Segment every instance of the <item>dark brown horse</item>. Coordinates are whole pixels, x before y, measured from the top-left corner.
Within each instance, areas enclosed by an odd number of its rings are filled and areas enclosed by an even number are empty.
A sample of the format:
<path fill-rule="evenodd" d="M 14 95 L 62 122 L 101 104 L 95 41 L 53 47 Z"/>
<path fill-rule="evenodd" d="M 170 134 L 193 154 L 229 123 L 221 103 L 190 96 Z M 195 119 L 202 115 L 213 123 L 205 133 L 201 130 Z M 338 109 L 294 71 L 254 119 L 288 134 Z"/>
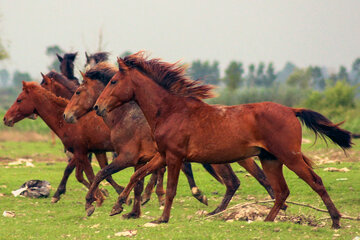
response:
<path fill-rule="evenodd" d="M 58 54 L 56 54 L 60 63 L 60 70 L 63 75 L 68 79 L 77 85 L 79 85 L 78 79 L 74 76 L 74 63 L 77 53 L 77 52 L 73 53 L 67 53 L 62 57 Z"/>
<path fill-rule="evenodd" d="M 85 53 L 86 59 L 85 69 L 87 70 L 93 67 L 97 64 L 101 62 L 105 62 L 109 60 L 108 59 L 110 54 L 109 52 L 98 52 L 94 54 L 88 55 L 86 51 Z"/>
<path fill-rule="evenodd" d="M 94 186 L 95 187 L 107 176 L 123 169 L 127 167 L 136 166 L 154 157 L 157 153 L 155 144 L 151 136 L 150 129 L 141 111 L 135 103 L 130 103 L 116 109 L 106 116 L 104 120 L 111 130 L 111 139 L 116 151 L 121 157 L 114 160 L 108 167 L 97 174 Z M 91 110 L 97 98 L 106 84 L 117 71 L 116 67 L 108 63 L 100 63 L 88 71 L 83 77 L 83 83 L 72 98 L 64 113 L 65 119 L 69 122 L 73 122 L 80 117 Z M 219 167 L 219 169 L 228 169 L 221 172 L 222 178 L 220 179 L 215 170 L 210 166 L 206 166 L 210 173 L 213 173 L 216 178 L 227 185 L 228 189 L 228 193 L 222 205 L 216 210 L 219 211 L 226 207 L 227 203 L 238 187 L 236 177 L 235 181 L 228 172 L 233 172 L 229 166 Z M 194 196 L 200 201 L 207 204 L 207 200 L 195 184 L 190 164 L 183 164 L 182 168 L 188 179 L 191 190 Z M 93 213 L 94 207 L 91 205 L 93 192 L 90 190 L 87 196 L 87 201 L 86 208 L 89 216 Z M 134 212 L 132 217 L 138 217 L 140 214 L 140 209 Z M 128 134 L 131 132 L 137 134 Z M 136 146 L 144 146 L 141 148 Z"/>
<path fill-rule="evenodd" d="M 110 140 L 110 132 L 108 128 L 103 122 L 101 118 L 97 117 L 94 113 L 90 113 L 76 124 L 68 124 L 62 119 L 63 112 L 68 102 L 69 101 L 56 96 L 36 83 L 27 83 L 23 82 L 23 90 L 20 94 L 15 102 L 7 112 L 4 117 L 3 121 L 8 126 L 12 126 L 17 122 L 25 118 L 34 113 L 40 116 L 44 121 L 56 134 L 61 140 L 64 145 L 65 149 L 73 154 L 69 163 L 65 171 L 62 183 L 66 182 L 69 175 L 66 171 L 72 171 L 76 166 L 76 176 L 77 180 L 89 188 L 94 178 L 94 174 L 90 163 L 87 156 L 88 152 L 94 152 L 99 162 L 100 167 L 104 168 L 107 163 L 106 152 L 112 150 L 112 146 Z M 121 186 L 117 185 L 111 177 L 107 179 L 119 194 L 123 189 Z M 95 189 L 96 193 L 98 204 L 101 205 L 103 198 L 102 194 Z M 89 181 L 88 183 L 82 175 L 84 170 Z"/>
<path fill-rule="evenodd" d="M 139 53 L 118 60 L 119 66 L 119 71 L 111 80 L 98 99 L 94 107 L 99 115 L 103 115 L 121 105 L 134 100 L 139 104 L 151 128 L 162 158 L 150 162 L 133 175 L 130 184 L 134 182 L 141 172 L 150 172 L 166 163 L 168 167 L 168 178 L 165 207 L 162 216 L 155 222 L 160 223 L 169 221 L 171 207 L 176 191 L 180 166 L 183 160 L 212 163 L 228 163 L 256 156 L 260 158 L 264 171 L 275 193 L 275 203 L 265 221 L 273 221 L 289 195 L 289 190 L 283 175 L 283 164 L 293 171 L 311 187 L 320 196 L 328 210 L 332 220 L 332 228 L 339 228 L 341 216 L 329 196 L 320 178 L 311 167 L 311 161 L 301 151 L 301 144 L 302 134 L 301 125 L 297 117 L 308 127 L 318 134 L 329 137 L 334 143 L 344 149 L 351 148 L 351 133 L 339 128 L 339 124 L 335 124 L 319 113 L 306 109 L 297 109 L 270 102 L 247 104 L 232 106 L 208 105 L 200 99 L 212 96 L 211 87 L 191 80 L 186 76 L 184 67 L 177 64 L 170 64 L 157 59 L 148 60 Z M 122 210 L 122 205 L 127 189 L 125 189 L 119 198 L 114 210 L 118 212 Z"/>

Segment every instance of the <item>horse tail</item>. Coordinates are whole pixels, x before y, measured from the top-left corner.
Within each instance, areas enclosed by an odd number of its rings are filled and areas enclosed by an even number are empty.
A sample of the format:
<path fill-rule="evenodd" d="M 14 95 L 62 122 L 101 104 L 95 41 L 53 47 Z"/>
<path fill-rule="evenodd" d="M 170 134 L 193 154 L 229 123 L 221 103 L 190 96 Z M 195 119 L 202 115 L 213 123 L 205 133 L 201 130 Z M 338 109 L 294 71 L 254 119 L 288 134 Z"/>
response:
<path fill-rule="evenodd" d="M 222 184 L 224 184 L 223 180 L 217 173 L 211 165 L 211 164 L 204 163 L 202 164 L 206 171 L 212 175 L 216 180 Z"/>
<path fill-rule="evenodd" d="M 352 133 L 339 127 L 343 122 L 335 124 L 328 119 L 324 116 L 317 112 L 308 109 L 296 108 L 298 109 L 292 108 L 293 112 L 295 113 L 296 117 L 300 118 L 301 122 L 304 124 L 315 133 L 316 137 L 319 135 L 326 141 L 325 136 L 331 139 L 334 143 L 338 145 L 344 150 L 351 148 L 352 144 Z"/>

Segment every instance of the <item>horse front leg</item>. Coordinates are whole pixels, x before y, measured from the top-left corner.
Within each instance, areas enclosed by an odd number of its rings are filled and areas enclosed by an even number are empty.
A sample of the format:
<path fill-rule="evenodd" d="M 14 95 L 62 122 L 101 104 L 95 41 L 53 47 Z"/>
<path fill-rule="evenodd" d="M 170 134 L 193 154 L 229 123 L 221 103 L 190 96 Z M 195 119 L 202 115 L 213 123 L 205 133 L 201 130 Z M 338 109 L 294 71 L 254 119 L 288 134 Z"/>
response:
<path fill-rule="evenodd" d="M 61 195 L 66 193 L 66 187 L 67 181 L 69 177 L 73 171 L 75 167 L 75 160 L 74 162 L 73 158 L 69 158 L 68 163 L 68 164 L 65 169 L 64 172 L 62 179 L 57 189 L 57 190 L 53 196 L 51 202 L 54 203 L 58 202 L 60 199 L 60 197 Z"/>
<path fill-rule="evenodd" d="M 173 200 L 176 194 L 177 187 L 180 170 L 183 158 L 176 155 L 171 152 L 167 152 L 166 155 L 166 163 L 168 167 L 168 176 L 167 183 L 166 196 L 165 205 L 162 216 L 158 219 L 152 222 L 157 224 L 162 223 L 166 223 L 169 221 L 171 208 L 172 206 Z"/>
<path fill-rule="evenodd" d="M 160 154 L 156 153 L 154 157 L 149 162 L 139 169 L 132 175 L 128 184 L 125 188 L 124 190 L 119 196 L 116 203 L 115 204 L 112 209 L 110 216 L 113 216 L 119 214 L 123 211 L 123 206 L 122 206 L 126 201 L 132 189 L 134 188 L 138 181 L 142 179 L 149 174 L 156 170 L 160 168 L 163 168 L 166 164 L 165 159 L 161 158 Z"/>

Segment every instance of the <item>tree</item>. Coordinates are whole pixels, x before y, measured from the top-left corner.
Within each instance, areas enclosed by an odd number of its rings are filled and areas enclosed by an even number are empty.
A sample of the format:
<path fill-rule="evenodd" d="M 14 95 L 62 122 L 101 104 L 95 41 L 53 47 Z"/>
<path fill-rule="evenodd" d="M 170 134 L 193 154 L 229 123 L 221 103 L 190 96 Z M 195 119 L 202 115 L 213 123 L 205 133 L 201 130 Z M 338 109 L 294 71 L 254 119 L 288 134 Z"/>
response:
<path fill-rule="evenodd" d="M 9 73 L 6 69 L 2 69 L 1 71 L 0 69 L 0 78 L 1 84 L 2 86 L 6 86 L 9 81 L 10 74 Z"/>
<path fill-rule="evenodd" d="M 264 85 L 265 79 L 265 73 L 264 75 L 265 68 L 265 64 L 262 62 L 260 62 L 256 71 L 255 85 L 259 86 Z"/>
<path fill-rule="evenodd" d="M 188 74 L 190 75 L 192 79 L 197 80 L 201 80 L 205 82 L 207 84 L 212 84 L 216 85 L 219 83 L 220 73 L 219 68 L 219 64 L 216 60 L 212 63 L 208 62 L 210 61 L 201 62 L 200 60 L 197 60 L 192 62 L 191 66 L 188 70 Z"/>
<path fill-rule="evenodd" d="M 276 76 L 274 68 L 273 63 L 269 63 L 266 71 L 266 75 L 264 79 L 265 81 L 263 83 L 265 87 L 269 87 L 272 86 L 276 78 Z"/>
<path fill-rule="evenodd" d="M 13 79 L 13 86 L 16 88 L 21 88 L 22 86 L 22 81 L 26 81 L 27 82 L 32 81 L 31 77 L 29 73 L 23 73 L 17 70 L 14 72 Z"/>
<path fill-rule="evenodd" d="M 242 75 L 244 72 L 243 68 L 243 64 L 241 62 L 231 61 L 227 69 L 225 71 L 225 75 L 224 80 L 226 85 L 230 90 L 234 90 L 239 87 L 242 83 L 243 82 Z"/>
<path fill-rule="evenodd" d="M 53 70 L 60 71 L 60 63 L 57 57 L 56 58 L 56 54 L 63 55 L 64 53 L 64 52 L 58 45 L 54 45 L 52 46 L 48 46 L 46 49 L 46 55 L 53 59 L 51 65 L 48 66 L 49 71 L 50 70 Z"/>
<path fill-rule="evenodd" d="M 353 62 L 352 67 L 353 76 L 352 83 L 355 84 L 356 84 L 360 82 L 360 58 L 358 58 Z"/>
<path fill-rule="evenodd" d="M 291 86 L 300 87 L 298 88 L 306 89 L 310 87 L 311 77 L 311 69 L 309 68 L 305 69 L 297 69 L 291 74 L 287 80 L 287 84 Z"/>
<path fill-rule="evenodd" d="M 254 87 L 255 85 L 255 66 L 254 64 L 250 64 L 248 68 L 248 72 L 247 81 L 248 87 Z"/>
<path fill-rule="evenodd" d="M 326 84 L 325 85 L 325 80 L 320 67 L 316 66 L 314 67 L 309 67 L 311 72 L 311 83 L 312 87 L 318 90 L 322 90 L 324 89 Z"/>
<path fill-rule="evenodd" d="M 337 77 L 338 77 L 339 80 L 343 80 L 347 82 L 348 82 L 349 79 L 347 78 L 349 78 L 348 75 L 346 68 L 347 67 L 341 66 L 340 67 L 339 72 Z"/>

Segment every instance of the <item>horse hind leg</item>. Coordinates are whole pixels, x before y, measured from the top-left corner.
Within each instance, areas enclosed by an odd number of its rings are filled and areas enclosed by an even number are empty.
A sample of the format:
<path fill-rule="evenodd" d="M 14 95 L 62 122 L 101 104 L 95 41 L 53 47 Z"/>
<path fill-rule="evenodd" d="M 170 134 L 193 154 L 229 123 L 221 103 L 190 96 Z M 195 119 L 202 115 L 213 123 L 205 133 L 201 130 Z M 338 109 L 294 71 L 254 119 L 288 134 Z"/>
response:
<path fill-rule="evenodd" d="M 275 194 L 275 201 L 274 205 L 265 219 L 265 221 L 273 221 L 279 212 L 283 207 L 288 196 L 289 196 L 290 192 L 284 178 L 282 169 L 284 164 L 278 160 L 273 156 L 269 154 L 261 154 L 259 157 L 261 161 L 262 166 L 266 176 L 270 183 L 273 190 Z"/>
<path fill-rule="evenodd" d="M 158 198 L 159 204 L 160 206 L 164 206 L 165 204 L 165 192 L 163 184 L 164 176 L 165 170 L 166 172 L 166 167 L 162 167 L 164 168 L 158 168 L 160 169 L 156 170 L 157 174 L 156 193 Z"/>
<path fill-rule="evenodd" d="M 150 199 L 154 188 L 156 184 L 158 177 L 157 173 L 155 171 L 151 176 L 151 177 L 144 191 L 144 193 L 141 198 L 141 205 L 145 205 Z"/>
<path fill-rule="evenodd" d="M 222 201 L 218 207 L 213 211 L 208 214 L 208 215 L 212 215 L 222 211 L 225 210 L 236 191 L 239 187 L 240 186 L 240 182 L 236 175 L 233 171 L 230 165 L 231 164 L 213 164 L 212 166 L 216 172 L 222 179 L 226 187 L 226 192 L 224 197 Z"/>
<path fill-rule="evenodd" d="M 328 210 L 332 220 L 332 228 L 336 229 L 340 228 L 340 221 L 341 215 L 335 206 L 327 192 L 323 184 L 322 180 L 313 170 L 310 165 L 311 160 L 301 153 L 302 154 L 298 154 L 290 160 L 284 163 L 288 168 L 293 171 L 302 179 L 320 196 Z"/>
<path fill-rule="evenodd" d="M 181 169 L 186 176 L 191 190 L 192 194 L 197 200 L 206 205 L 208 205 L 208 201 L 207 198 L 202 192 L 196 185 L 195 180 L 193 174 L 191 163 L 187 162 L 184 162 L 181 167 Z"/>
<path fill-rule="evenodd" d="M 137 182 L 134 188 L 134 201 L 133 208 L 131 212 L 123 215 L 123 218 L 127 219 L 134 218 L 139 218 L 141 214 L 141 194 L 143 190 L 144 182 L 144 178 L 143 178 Z M 135 171 L 141 167 L 142 165 L 137 165 L 135 169 Z"/>

